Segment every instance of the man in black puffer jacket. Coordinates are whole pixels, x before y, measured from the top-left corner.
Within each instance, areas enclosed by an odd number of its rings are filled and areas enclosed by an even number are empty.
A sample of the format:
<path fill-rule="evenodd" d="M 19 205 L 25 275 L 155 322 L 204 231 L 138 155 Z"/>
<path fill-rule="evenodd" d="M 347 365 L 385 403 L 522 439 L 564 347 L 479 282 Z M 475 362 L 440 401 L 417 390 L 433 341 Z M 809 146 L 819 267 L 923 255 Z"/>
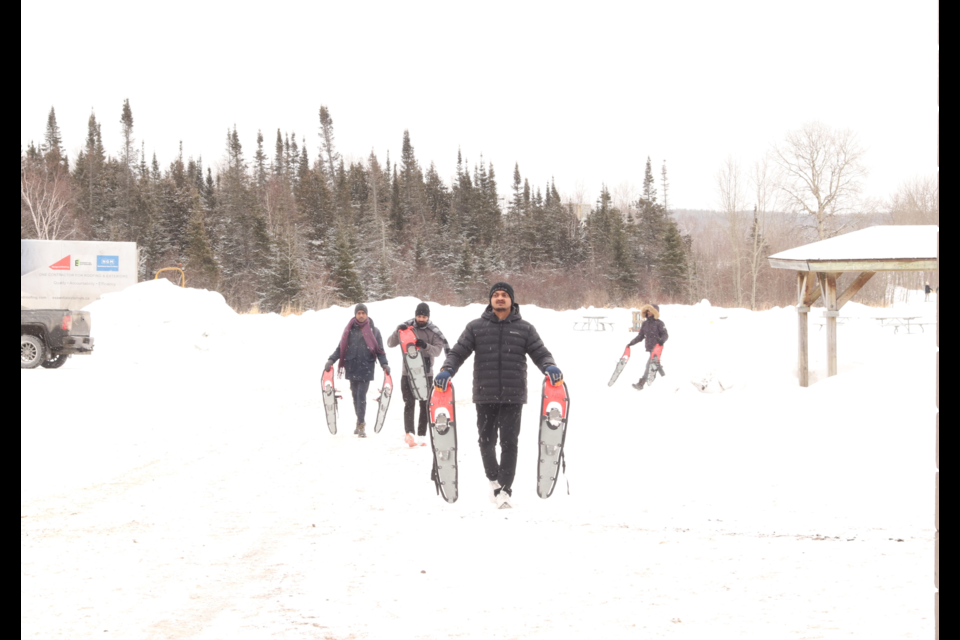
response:
<path fill-rule="evenodd" d="M 475 353 L 473 399 L 477 406 L 479 441 L 485 471 L 493 492 L 492 498 L 500 508 L 509 508 L 516 468 L 522 409 L 527 402 L 527 355 L 531 358 L 536 366 L 556 384 L 562 382 L 562 374 L 534 327 L 522 319 L 512 286 L 499 282 L 490 291 L 490 305 L 480 319 L 471 322 L 449 354 L 435 381 L 437 388 L 444 389 L 470 356 Z M 497 461 L 496 448 L 498 434 L 502 452 L 501 460 Z"/>

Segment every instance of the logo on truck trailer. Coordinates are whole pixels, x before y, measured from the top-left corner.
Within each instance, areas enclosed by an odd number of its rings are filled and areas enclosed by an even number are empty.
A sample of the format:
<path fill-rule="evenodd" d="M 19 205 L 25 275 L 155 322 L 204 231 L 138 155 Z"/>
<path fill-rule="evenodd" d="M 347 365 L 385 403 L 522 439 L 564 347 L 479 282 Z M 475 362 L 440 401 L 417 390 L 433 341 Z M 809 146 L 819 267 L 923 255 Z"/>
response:
<path fill-rule="evenodd" d="M 50 269 L 56 271 L 67 271 L 71 270 L 71 256 L 67 256 L 58 262 L 50 266 Z"/>

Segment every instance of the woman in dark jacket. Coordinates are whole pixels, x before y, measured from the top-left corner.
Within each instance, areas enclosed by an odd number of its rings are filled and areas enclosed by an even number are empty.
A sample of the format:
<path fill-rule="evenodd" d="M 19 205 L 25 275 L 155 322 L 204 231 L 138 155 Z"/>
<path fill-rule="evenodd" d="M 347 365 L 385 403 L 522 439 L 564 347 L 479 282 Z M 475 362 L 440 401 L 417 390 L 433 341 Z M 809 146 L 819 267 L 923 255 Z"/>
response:
<path fill-rule="evenodd" d="M 667 341 L 669 337 L 665 324 L 660 318 L 660 309 L 658 305 L 645 305 L 641 310 L 641 315 L 645 319 L 638 335 L 628 346 L 633 347 L 641 342 L 645 343 L 646 351 L 651 354 L 645 373 L 639 382 L 632 386 L 639 391 L 644 389 L 653 362 L 653 352 L 658 346 L 662 347 Z M 661 376 L 664 372 L 660 367 Z"/>
<path fill-rule="evenodd" d="M 346 378 L 350 383 L 353 400 L 358 422 L 355 434 L 362 438 L 366 437 L 365 424 L 366 400 L 370 384 L 374 379 L 376 361 L 379 361 L 385 373 L 389 374 L 390 370 L 385 353 L 380 332 L 368 316 L 368 308 L 361 303 L 355 310 L 355 318 L 350 321 L 344 331 L 339 345 L 326 364 L 324 371 L 329 371 L 338 360 L 340 364 L 340 375 L 346 374 Z"/>

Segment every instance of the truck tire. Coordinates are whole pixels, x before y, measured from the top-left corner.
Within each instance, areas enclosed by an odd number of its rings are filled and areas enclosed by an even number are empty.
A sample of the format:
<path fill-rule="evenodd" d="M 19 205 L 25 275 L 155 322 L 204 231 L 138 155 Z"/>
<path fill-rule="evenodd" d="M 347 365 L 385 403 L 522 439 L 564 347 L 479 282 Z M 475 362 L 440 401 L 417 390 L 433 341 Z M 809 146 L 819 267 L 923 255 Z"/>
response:
<path fill-rule="evenodd" d="M 42 340 L 34 336 L 28 335 L 21 335 L 21 369 L 35 369 L 46 361 L 46 347 Z"/>
<path fill-rule="evenodd" d="M 70 356 L 64 354 L 60 354 L 55 356 L 51 359 L 44 361 L 41 366 L 46 369 L 51 370 L 59 369 L 69 360 Z"/>

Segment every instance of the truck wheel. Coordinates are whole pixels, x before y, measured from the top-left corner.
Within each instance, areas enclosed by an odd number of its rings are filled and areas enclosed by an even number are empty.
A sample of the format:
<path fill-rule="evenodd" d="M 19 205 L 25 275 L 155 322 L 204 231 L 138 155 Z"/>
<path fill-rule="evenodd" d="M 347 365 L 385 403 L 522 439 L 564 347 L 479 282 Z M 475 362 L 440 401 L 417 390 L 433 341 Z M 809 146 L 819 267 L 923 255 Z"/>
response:
<path fill-rule="evenodd" d="M 69 355 L 62 354 L 54 356 L 52 359 L 44 361 L 41 366 L 46 369 L 52 370 L 61 368 L 68 361 L 70 357 Z"/>
<path fill-rule="evenodd" d="M 39 338 L 29 335 L 21 335 L 21 369 L 35 369 L 46 361 L 46 349 L 44 344 Z"/>

